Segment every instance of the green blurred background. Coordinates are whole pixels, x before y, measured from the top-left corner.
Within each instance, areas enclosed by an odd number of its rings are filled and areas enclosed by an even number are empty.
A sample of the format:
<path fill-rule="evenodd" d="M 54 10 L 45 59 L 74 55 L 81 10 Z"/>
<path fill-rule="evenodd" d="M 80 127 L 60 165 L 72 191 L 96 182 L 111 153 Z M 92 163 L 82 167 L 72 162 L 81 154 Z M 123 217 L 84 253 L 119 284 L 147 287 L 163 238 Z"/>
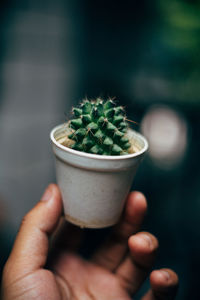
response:
<path fill-rule="evenodd" d="M 22 217 L 38 200 L 45 186 L 51 181 L 55 181 L 55 174 L 48 134 L 53 126 L 65 121 L 64 112 L 68 113 L 72 105 L 77 103 L 86 95 L 90 98 L 100 96 L 115 96 L 127 109 L 129 119 L 136 121 L 140 125 L 133 127 L 146 135 L 150 145 L 150 150 L 138 172 L 133 188 L 143 191 L 148 199 L 149 211 L 143 228 L 158 236 L 160 247 L 155 267 L 172 267 L 180 276 L 180 287 L 177 299 L 198 299 L 199 292 L 200 242 L 200 170 L 199 166 L 200 134 L 200 2 L 196 0 L 104 1 L 24 0 L 3 0 L 0 5 L 0 166 L 0 221 L 1 269 L 8 255 Z M 144 291 L 149 285 L 146 281 Z"/>

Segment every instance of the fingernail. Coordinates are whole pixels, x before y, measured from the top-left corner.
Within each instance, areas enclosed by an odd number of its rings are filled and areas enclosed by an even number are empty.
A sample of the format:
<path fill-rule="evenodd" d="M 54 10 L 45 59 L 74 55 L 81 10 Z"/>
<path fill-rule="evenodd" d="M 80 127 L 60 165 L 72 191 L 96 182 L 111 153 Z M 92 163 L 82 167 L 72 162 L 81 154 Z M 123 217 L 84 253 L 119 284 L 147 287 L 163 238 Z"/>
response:
<path fill-rule="evenodd" d="M 161 273 L 165 280 L 168 281 L 170 278 L 170 274 L 166 271 L 164 270 L 160 270 Z"/>
<path fill-rule="evenodd" d="M 47 201 L 51 199 L 52 195 L 52 187 L 50 184 L 45 191 L 41 199 L 41 201 Z"/>
<path fill-rule="evenodd" d="M 152 240 L 149 235 L 145 234 L 141 234 L 142 237 L 146 242 L 151 249 L 153 246 Z"/>

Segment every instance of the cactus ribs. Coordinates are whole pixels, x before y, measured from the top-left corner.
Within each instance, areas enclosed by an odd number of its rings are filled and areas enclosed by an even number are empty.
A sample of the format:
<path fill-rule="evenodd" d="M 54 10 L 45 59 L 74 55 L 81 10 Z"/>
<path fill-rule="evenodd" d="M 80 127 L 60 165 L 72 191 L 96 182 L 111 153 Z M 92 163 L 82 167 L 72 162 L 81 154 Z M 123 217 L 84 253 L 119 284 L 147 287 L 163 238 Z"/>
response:
<path fill-rule="evenodd" d="M 124 108 L 121 106 L 116 106 L 115 102 L 111 98 L 106 101 L 99 98 L 94 101 L 84 100 L 79 106 L 72 109 L 73 115 L 73 119 L 69 121 L 69 125 L 71 132 L 68 136 L 69 139 L 74 141 L 70 147 L 76 150 L 94 154 L 107 155 L 123 155 L 128 154 L 128 151 L 131 145 L 127 136 L 128 125 L 126 119 Z"/>

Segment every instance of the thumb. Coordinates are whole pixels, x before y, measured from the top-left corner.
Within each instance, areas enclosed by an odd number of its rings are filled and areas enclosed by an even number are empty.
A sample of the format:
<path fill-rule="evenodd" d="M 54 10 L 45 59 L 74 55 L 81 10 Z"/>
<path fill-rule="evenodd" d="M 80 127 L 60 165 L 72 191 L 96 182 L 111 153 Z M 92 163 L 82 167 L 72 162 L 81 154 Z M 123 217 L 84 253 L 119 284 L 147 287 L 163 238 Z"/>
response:
<path fill-rule="evenodd" d="M 48 249 L 49 244 L 48 239 L 49 234 L 51 234 L 55 228 L 59 220 L 62 211 L 62 207 L 61 194 L 56 184 L 50 184 L 46 190 L 40 202 L 29 212 L 24 217 L 18 234 L 11 253 L 9 258 L 5 266 L 4 271 L 4 277 L 9 281 L 14 281 L 22 277 L 27 274 L 40 268 L 44 267 L 47 259 Z"/>

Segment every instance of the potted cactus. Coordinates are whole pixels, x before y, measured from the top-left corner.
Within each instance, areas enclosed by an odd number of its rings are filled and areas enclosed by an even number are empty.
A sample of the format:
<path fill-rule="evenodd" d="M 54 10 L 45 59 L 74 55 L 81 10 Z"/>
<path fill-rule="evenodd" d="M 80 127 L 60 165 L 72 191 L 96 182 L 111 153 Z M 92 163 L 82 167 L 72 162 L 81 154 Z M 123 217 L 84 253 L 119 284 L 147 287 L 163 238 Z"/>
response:
<path fill-rule="evenodd" d="M 57 180 L 60 187 L 63 199 L 65 216 L 68 221 L 82 227 L 98 228 L 107 227 L 113 225 L 118 221 L 122 211 L 126 197 L 130 189 L 137 168 L 148 147 L 146 139 L 129 127 L 123 106 L 117 106 L 112 99 L 104 100 L 99 98 L 93 101 L 85 100 L 78 106 L 72 109 L 73 117 L 65 124 L 60 125 L 53 129 L 51 133 L 51 139 L 56 159 L 56 166 Z"/>

